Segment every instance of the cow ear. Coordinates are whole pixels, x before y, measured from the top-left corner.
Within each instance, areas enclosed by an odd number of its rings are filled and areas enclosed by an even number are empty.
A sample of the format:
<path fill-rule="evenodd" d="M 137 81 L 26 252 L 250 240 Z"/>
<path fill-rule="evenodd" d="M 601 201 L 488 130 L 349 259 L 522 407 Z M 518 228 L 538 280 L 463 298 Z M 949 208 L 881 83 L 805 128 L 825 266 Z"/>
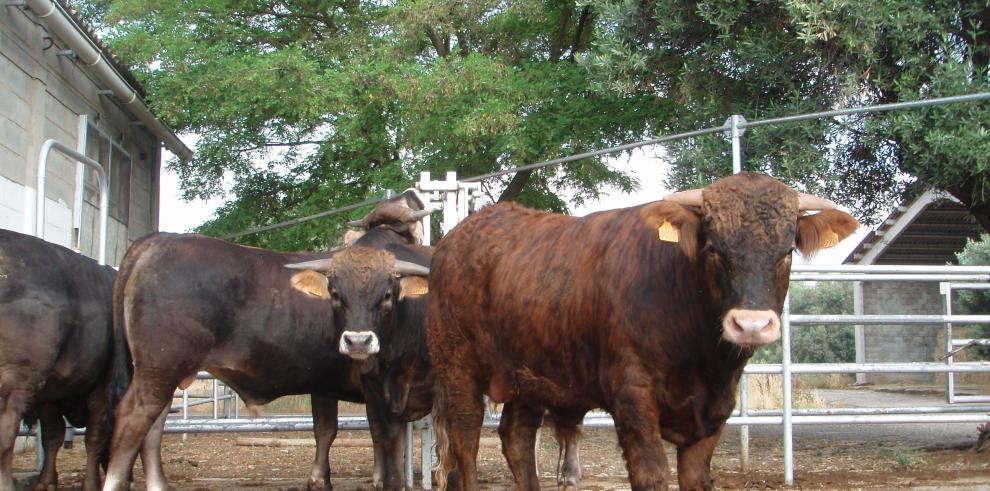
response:
<path fill-rule="evenodd" d="M 698 234 L 700 227 L 700 217 L 693 207 L 689 207 L 670 201 L 659 201 L 646 206 L 642 211 L 644 220 L 651 230 L 651 234 L 659 241 L 678 244 L 684 254 L 693 260 L 697 255 Z"/>
<path fill-rule="evenodd" d="M 304 270 L 293 275 L 291 279 L 291 284 L 293 288 L 309 295 L 325 299 L 329 298 L 329 280 L 324 274 L 311 270 Z"/>
<path fill-rule="evenodd" d="M 816 214 L 799 217 L 796 241 L 797 248 L 803 256 L 810 257 L 820 249 L 832 247 L 853 233 L 859 226 L 857 220 L 849 214 L 843 211 L 835 209 L 821 211 Z"/>
<path fill-rule="evenodd" d="M 429 291 L 427 278 L 422 276 L 410 276 L 402 276 L 399 281 L 400 283 L 400 288 L 399 301 L 407 297 L 416 297 L 426 295 Z"/>

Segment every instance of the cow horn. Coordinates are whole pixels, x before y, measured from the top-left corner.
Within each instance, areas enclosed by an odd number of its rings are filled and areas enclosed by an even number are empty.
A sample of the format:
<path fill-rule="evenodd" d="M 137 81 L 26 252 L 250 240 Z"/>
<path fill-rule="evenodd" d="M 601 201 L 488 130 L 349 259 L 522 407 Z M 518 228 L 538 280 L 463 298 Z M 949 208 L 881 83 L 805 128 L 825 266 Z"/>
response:
<path fill-rule="evenodd" d="M 429 273 L 429 268 L 424 266 L 406 261 L 396 260 L 394 270 L 395 274 L 402 276 L 412 275 L 417 276 L 427 276 Z"/>
<path fill-rule="evenodd" d="M 432 214 L 436 210 L 432 208 L 429 208 L 421 210 L 411 210 L 407 217 L 406 222 L 411 222 L 419 220 L 423 218 Z"/>
<path fill-rule="evenodd" d="M 363 218 L 359 220 L 354 220 L 346 222 L 346 225 L 350 227 L 361 228 L 365 226 Z"/>
<path fill-rule="evenodd" d="M 804 193 L 799 193 L 799 210 L 803 211 L 810 210 L 825 210 L 838 208 L 836 204 L 830 200 L 816 196 Z"/>
<path fill-rule="evenodd" d="M 297 263 L 285 264 L 285 268 L 301 270 L 308 269 L 319 271 L 329 271 L 332 263 L 332 258 L 325 258 Z"/>
<path fill-rule="evenodd" d="M 692 189 L 674 193 L 668 195 L 663 198 L 664 201 L 670 201 L 687 206 L 695 206 L 699 207 L 702 206 L 703 198 L 703 190 L 699 188 L 697 189 Z"/>

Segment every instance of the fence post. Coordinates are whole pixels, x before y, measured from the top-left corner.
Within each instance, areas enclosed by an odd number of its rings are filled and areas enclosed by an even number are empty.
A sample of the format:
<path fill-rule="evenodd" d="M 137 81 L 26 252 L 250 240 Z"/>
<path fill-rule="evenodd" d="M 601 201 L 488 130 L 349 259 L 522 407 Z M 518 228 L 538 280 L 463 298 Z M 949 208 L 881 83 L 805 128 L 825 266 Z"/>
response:
<path fill-rule="evenodd" d="M 945 362 L 948 367 L 952 367 L 954 360 L 951 354 L 954 348 L 952 339 L 953 335 L 952 323 L 947 321 L 944 332 L 945 337 L 946 355 Z M 951 284 L 947 282 L 940 282 L 940 293 L 945 297 L 945 315 L 952 315 L 952 291 Z M 954 375 L 952 371 L 946 371 L 946 400 L 949 405 L 955 403 L 954 390 Z"/>
<path fill-rule="evenodd" d="M 789 292 L 785 299 L 782 311 L 781 325 L 782 335 L 782 367 L 783 403 L 782 414 L 783 432 L 785 485 L 792 486 L 794 482 L 793 459 L 792 386 L 791 359 L 791 327 L 789 314 L 790 306 Z"/>
<path fill-rule="evenodd" d="M 740 458 L 741 472 L 746 473 L 749 468 L 749 425 L 740 425 Z M 740 416 L 745 418 L 748 414 L 748 374 L 743 372 L 740 383 Z"/>
<path fill-rule="evenodd" d="M 745 128 L 739 127 L 747 122 L 743 116 L 739 115 L 732 115 L 724 124 L 730 127 L 729 133 L 732 143 L 733 175 L 742 171 L 742 160 L 741 137 L 745 133 Z"/>

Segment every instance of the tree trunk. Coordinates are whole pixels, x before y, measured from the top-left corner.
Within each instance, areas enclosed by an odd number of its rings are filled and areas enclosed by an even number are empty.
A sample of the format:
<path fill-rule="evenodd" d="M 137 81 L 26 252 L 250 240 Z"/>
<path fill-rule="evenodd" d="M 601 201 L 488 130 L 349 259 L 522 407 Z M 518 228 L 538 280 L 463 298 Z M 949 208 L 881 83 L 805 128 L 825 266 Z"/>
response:
<path fill-rule="evenodd" d="M 534 170 L 524 170 L 516 173 L 508 185 L 499 197 L 498 202 L 510 201 L 514 201 L 522 191 L 533 171 Z"/>
<path fill-rule="evenodd" d="M 984 176 L 975 175 L 968 178 L 963 182 L 958 185 L 945 190 L 967 207 L 978 224 L 983 228 L 985 232 L 990 233 L 990 202 L 983 200 L 978 200 L 974 198 L 974 182 Z"/>

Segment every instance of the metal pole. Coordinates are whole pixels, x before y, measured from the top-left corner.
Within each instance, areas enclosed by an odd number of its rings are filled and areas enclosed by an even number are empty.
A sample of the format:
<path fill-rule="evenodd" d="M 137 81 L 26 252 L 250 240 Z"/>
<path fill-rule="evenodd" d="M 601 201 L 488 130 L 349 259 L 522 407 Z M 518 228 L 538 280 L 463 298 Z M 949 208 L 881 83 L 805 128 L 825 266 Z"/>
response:
<path fill-rule="evenodd" d="M 781 323 L 782 337 L 782 352 L 783 420 L 784 470 L 785 485 L 792 486 L 794 482 L 793 463 L 792 383 L 791 362 L 791 332 L 789 308 L 789 293 L 785 298 L 782 313 Z"/>
<path fill-rule="evenodd" d="M 749 468 L 749 447 L 750 443 L 749 434 L 749 425 L 740 425 L 740 458 L 741 472 L 746 473 Z M 748 374 L 743 373 L 741 377 L 740 386 L 740 416 L 746 417 L 748 414 Z"/>
<path fill-rule="evenodd" d="M 432 473 L 433 461 L 432 457 L 434 450 L 434 435 L 432 417 L 428 415 L 421 421 L 423 425 L 421 433 L 421 471 L 422 477 L 421 486 L 423 490 L 432 490 Z"/>
<path fill-rule="evenodd" d="M 945 324 L 945 343 L 947 355 L 945 361 L 947 368 L 951 370 L 953 365 L 953 357 L 951 354 L 953 350 L 953 327 L 950 321 Z M 944 282 L 940 284 L 940 288 L 945 300 L 945 311 L 946 315 L 952 315 L 952 288 L 951 283 Z M 948 371 L 946 374 L 946 398 L 948 404 L 954 404 L 954 372 Z"/>
<path fill-rule="evenodd" d="M 733 173 L 735 174 L 742 171 L 742 161 L 741 138 L 745 131 L 744 126 L 746 122 L 745 118 L 740 115 L 732 115 L 724 124 L 730 128 L 728 133 L 731 139 L 732 145 Z"/>
<path fill-rule="evenodd" d="M 109 210 L 109 184 L 106 172 L 99 163 L 68 146 L 54 139 L 49 139 L 44 142 L 39 153 L 37 165 L 35 236 L 44 239 L 45 217 L 45 199 L 47 164 L 49 154 L 53 150 L 58 151 L 93 169 L 97 174 L 100 190 L 100 218 L 98 260 L 99 265 L 106 265 L 106 253 L 107 229 Z"/>
<path fill-rule="evenodd" d="M 413 423 L 409 421 L 406 425 L 405 460 L 406 484 L 407 489 L 412 489 L 414 482 L 413 457 Z"/>

